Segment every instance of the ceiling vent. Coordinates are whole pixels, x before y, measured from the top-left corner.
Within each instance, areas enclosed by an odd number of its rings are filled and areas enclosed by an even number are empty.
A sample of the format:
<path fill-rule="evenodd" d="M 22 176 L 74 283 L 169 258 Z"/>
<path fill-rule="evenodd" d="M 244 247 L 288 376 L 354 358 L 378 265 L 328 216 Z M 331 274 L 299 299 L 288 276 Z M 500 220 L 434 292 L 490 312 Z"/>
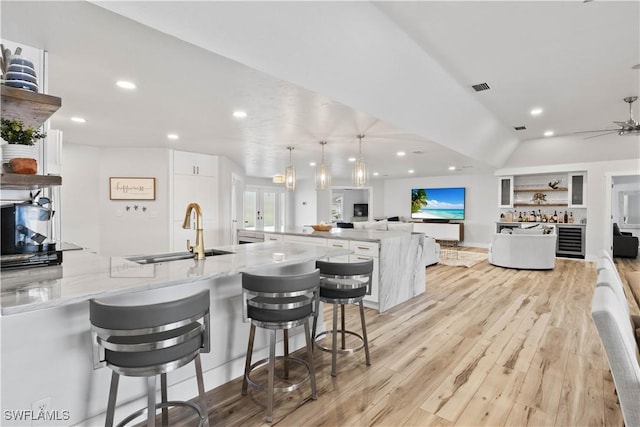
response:
<path fill-rule="evenodd" d="M 516 126 L 513 128 L 517 131 L 526 130 L 526 126 L 522 125 L 523 126 Z"/>
<path fill-rule="evenodd" d="M 477 92 L 488 90 L 490 89 L 489 85 L 486 83 L 479 83 L 481 84 L 472 85 L 472 88 Z"/>

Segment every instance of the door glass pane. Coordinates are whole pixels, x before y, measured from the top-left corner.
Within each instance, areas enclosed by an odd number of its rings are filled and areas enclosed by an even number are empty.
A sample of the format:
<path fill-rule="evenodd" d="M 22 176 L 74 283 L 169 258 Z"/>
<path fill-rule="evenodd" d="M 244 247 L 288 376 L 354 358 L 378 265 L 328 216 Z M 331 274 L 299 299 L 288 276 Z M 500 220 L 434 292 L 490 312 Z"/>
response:
<path fill-rule="evenodd" d="M 257 193 L 254 191 L 245 191 L 244 196 L 244 228 L 249 229 L 255 229 L 256 225 L 256 216 L 257 208 L 256 204 L 257 200 Z"/>
<path fill-rule="evenodd" d="M 264 230 L 271 231 L 275 231 L 276 211 L 276 192 L 269 192 L 265 191 L 263 194 L 264 212 Z"/>
<path fill-rule="evenodd" d="M 583 186 L 583 182 L 584 176 L 580 175 L 574 175 L 571 177 L 572 181 L 572 190 L 571 199 L 572 197 L 571 203 L 575 205 L 583 205 L 583 192 L 584 194 Z"/>
<path fill-rule="evenodd" d="M 503 206 L 509 206 L 511 203 L 511 199 L 510 201 L 511 196 L 510 185 L 511 180 L 509 179 L 501 179 L 501 199 L 500 204 Z"/>

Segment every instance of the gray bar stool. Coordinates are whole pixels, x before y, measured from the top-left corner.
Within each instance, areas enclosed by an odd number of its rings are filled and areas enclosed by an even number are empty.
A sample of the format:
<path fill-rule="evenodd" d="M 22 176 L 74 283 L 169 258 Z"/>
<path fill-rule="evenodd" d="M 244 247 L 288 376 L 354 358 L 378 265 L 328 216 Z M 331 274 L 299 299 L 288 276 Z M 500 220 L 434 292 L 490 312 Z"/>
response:
<path fill-rule="evenodd" d="M 242 391 L 245 396 L 249 385 L 259 390 L 267 390 L 267 409 L 266 422 L 271 423 L 273 419 L 273 408 L 274 392 L 286 392 L 296 390 L 308 380 L 310 380 L 313 401 L 317 399 L 317 395 L 311 338 L 308 319 L 316 315 L 318 307 L 319 271 L 316 269 L 308 273 L 276 276 L 257 275 L 242 273 L 243 303 L 243 317 L 245 321 L 251 320 Z M 277 359 L 283 361 L 284 371 L 283 378 L 288 378 L 290 361 L 306 367 L 307 375 L 298 382 L 285 387 L 275 387 L 275 364 Z M 289 356 L 288 345 L 288 329 L 304 325 L 308 361 Z M 256 327 L 269 329 L 269 357 L 251 364 Z M 253 371 L 268 364 L 268 385 L 258 383 L 250 377 Z M 275 357 L 276 330 L 283 330 L 284 338 L 284 355 Z"/>
<path fill-rule="evenodd" d="M 332 353 L 332 368 L 331 375 L 335 377 L 337 373 L 336 365 L 337 353 L 350 354 L 360 350 L 364 347 L 365 352 L 366 366 L 371 365 L 365 321 L 363 299 L 371 285 L 373 266 L 373 260 L 363 262 L 351 263 L 344 263 L 317 261 L 316 266 L 320 271 L 320 300 L 327 303 L 333 304 L 333 326 L 331 331 L 324 331 L 316 336 L 317 317 L 314 318 L 313 330 L 312 334 L 316 346 L 322 350 Z M 345 304 L 359 303 L 362 335 L 346 329 L 345 324 Z M 346 349 L 346 334 L 354 336 L 360 339 L 361 345 Z M 322 345 L 316 341 L 330 332 L 332 336 L 332 345 L 331 349 Z M 339 304 L 341 309 L 341 329 L 338 329 L 337 322 L 338 318 L 337 310 Z M 341 334 L 341 346 L 338 350 L 337 341 L 337 334 Z"/>
<path fill-rule="evenodd" d="M 147 377 L 147 407 L 135 412 L 122 421 L 119 426 L 126 424 L 147 411 L 147 426 L 155 426 L 156 408 L 162 408 L 162 425 L 168 425 L 168 406 L 184 406 L 193 409 L 199 416 L 199 426 L 208 426 L 208 412 L 205 398 L 200 353 L 208 353 L 210 349 L 209 289 L 183 299 L 147 305 L 127 306 L 109 305 L 96 300 L 90 300 L 90 316 L 95 369 L 107 365 L 112 371 L 112 375 L 105 426 L 113 426 L 119 376 Z M 199 405 L 188 402 L 167 401 L 167 373 L 185 365 L 194 360 L 199 394 Z M 156 404 L 156 375 L 161 375 L 161 403 Z"/>

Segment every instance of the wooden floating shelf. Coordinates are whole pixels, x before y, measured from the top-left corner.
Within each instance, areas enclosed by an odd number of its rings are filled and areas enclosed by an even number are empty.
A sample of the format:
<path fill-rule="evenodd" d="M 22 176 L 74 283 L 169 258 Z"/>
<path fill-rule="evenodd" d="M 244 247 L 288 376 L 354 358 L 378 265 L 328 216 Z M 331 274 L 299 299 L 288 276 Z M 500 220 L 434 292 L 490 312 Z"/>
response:
<path fill-rule="evenodd" d="M 544 204 L 524 203 L 514 203 L 514 207 L 538 207 L 553 206 L 564 207 L 568 207 L 567 203 L 562 204 L 548 203 Z"/>
<path fill-rule="evenodd" d="M 62 180 L 61 176 L 55 175 L 33 175 L 19 174 L 5 173 L 0 176 L 0 188 L 6 189 L 32 190 L 47 187 L 62 185 Z"/>
<path fill-rule="evenodd" d="M 547 189 L 514 189 L 515 194 L 516 193 L 521 192 L 553 192 L 564 191 L 568 191 L 568 188 L 559 188 L 555 189 L 549 188 Z"/>
<path fill-rule="evenodd" d="M 38 93 L 23 89 L 0 85 L 1 99 L 1 114 L 2 118 L 14 120 L 21 120 L 27 126 L 39 127 L 57 111 L 61 106 L 61 98 L 49 95 Z"/>

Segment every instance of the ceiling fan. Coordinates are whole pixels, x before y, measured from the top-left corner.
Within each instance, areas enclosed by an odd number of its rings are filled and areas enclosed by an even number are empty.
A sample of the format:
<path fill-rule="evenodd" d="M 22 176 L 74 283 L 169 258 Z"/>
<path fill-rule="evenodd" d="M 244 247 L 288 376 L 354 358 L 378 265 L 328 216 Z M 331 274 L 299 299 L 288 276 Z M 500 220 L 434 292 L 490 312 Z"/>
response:
<path fill-rule="evenodd" d="M 584 133 L 601 132 L 600 134 L 585 138 L 586 139 L 597 137 L 609 134 L 616 133 L 619 135 L 640 135 L 640 123 L 633 119 L 632 104 L 639 98 L 636 96 L 624 97 L 624 102 L 629 103 L 629 119 L 626 121 L 614 121 L 614 123 L 621 127 L 618 129 L 605 129 L 585 131 L 573 132 L 576 133 Z"/>

